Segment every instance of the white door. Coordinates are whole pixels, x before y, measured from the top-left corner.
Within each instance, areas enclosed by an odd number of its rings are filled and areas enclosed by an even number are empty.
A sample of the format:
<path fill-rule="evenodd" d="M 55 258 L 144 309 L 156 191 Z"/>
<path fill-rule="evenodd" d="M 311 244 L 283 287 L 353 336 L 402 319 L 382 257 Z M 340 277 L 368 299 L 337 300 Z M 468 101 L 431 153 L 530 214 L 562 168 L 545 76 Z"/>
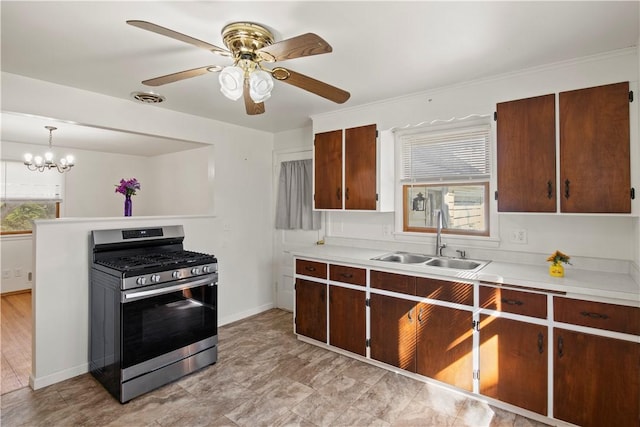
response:
<path fill-rule="evenodd" d="M 275 294 L 276 307 L 287 310 L 293 311 L 294 293 L 294 270 L 293 257 L 291 253 L 292 249 L 313 245 L 324 236 L 324 221 L 322 221 L 322 226 L 320 230 L 280 230 L 276 229 L 274 235 L 274 254 Z M 277 200 L 277 194 L 281 162 L 308 159 L 312 158 L 312 149 L 304 150 L 298 149 L 294 151 L 290 150 L 274 152 L 274 172 L 273 170 L 274 194 L 275 200 Z"/>

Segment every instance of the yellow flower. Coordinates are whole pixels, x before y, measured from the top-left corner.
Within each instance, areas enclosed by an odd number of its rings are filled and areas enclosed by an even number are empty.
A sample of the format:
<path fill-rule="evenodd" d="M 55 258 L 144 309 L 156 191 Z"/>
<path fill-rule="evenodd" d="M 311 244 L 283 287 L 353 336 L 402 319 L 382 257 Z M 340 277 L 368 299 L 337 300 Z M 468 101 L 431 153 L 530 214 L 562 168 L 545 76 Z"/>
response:
<path fill-rule="evenodd" d="M 555 265 L 560 263 L 561 262 L 568 264 L 570 264 L 569 260 L 570 258 L 569 256 L 557 250 L 551 255 L 547 259 L 548 262 L 552 262 Z"/>

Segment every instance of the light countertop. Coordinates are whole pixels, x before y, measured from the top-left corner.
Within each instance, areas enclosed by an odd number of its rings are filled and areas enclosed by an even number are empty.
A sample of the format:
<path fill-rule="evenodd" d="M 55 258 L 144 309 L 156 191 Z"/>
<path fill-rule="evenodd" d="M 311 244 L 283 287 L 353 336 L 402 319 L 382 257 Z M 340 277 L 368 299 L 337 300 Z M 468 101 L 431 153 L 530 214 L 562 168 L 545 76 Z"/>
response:
<path fill-rule="evenodd" d="M 420 264 L 400 264 L 370 259 L 391 252 L 379 249 L 370 249 L 333 245 L 317 245 L 312 247 L 299 248 L 290 252 L 295 256 L 325 260 L 329 262 L 350 264 L 390 271 L 450 279 L 455 278 L 460 279 L 526 287 L 547 291 L 563 292 L 569 297 L 601 300 L 607 302 L 618 303 L 640 307 L 640 284 L 636 283 L 629 274 L 604 272 L 577 269 L 569 265 L 565 266 L 565 277 L 561 278 L 551 277 L 548 272 L 548 265 L 535 265 L 501 262 L 491 262 L 479 270 L 469 271 L 427 266 Z"/>

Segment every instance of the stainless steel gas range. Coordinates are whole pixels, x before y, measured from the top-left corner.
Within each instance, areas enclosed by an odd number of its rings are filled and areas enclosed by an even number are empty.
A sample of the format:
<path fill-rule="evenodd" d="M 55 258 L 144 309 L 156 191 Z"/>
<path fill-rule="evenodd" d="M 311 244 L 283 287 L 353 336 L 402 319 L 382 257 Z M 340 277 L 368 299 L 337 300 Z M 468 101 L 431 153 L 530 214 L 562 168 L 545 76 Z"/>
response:
<path fill-rule="evenodd" d="M 217 362 L 217 297 L 218 265 L 216 256 L 183 250 L 184 231 L 182 225 L 149 228 L 96 230 L 91 232 L 90 306 L 90 372 L 122 403 L 211 364 Z"/>

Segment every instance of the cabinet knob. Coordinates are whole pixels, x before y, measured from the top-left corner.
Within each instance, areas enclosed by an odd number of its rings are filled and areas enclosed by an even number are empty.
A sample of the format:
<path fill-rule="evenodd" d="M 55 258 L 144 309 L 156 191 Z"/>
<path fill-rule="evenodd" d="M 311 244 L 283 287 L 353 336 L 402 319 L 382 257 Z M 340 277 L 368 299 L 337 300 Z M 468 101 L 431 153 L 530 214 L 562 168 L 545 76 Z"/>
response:
<path fill-rule="evenodd" d="M 540 332 L 538 335 L 538 350 L 540 354 L 542 354 L 544 350 L 543 346 L 544 342 L 544 335 Z"/>
<path fill-rule="evenodd" d="M 567 180 L 565 180 L 565 194 L 564 194 L 566 199 L 568 199 L 570 196 L 570 182 L 567 178 Z"/>
<path fill-rule="evenodd" d="M 557 350 L 558 348 L 558 356 L 559 358 L 563 357 L 563 339 L 560 335 L 560 337 L 558 337 L 558 342 L 557 340 L 558 345 Z"/>
<path fill-rule="evenodd" d="M 337 200 L 341 200 L 341 191 L 340 187 L 338 187 L 336 193 Z"/>
<path fill-rule="evenodd" d="M 609 316 L 605 314 L 603 314 L 592 312 L 588 312 L 584 311 L 580 313 L 583 316 L 588 317 L 594 319 L 600 319 L 604 320 L 609 318 Z"/>
<path fill-rule="evenodd" d="M 552 199 L 553 195 L 553 189 L 552 182 L 550 181 L 548 181 L 547 186 L 547 197 L 550 199 Z"/>
<path fill-rule="evenodd" d="M 501 302 L 508 305 L 515 305 L 520 306 L 524 304 L 522 301 L 503 298 L 502 297 Z"/>

